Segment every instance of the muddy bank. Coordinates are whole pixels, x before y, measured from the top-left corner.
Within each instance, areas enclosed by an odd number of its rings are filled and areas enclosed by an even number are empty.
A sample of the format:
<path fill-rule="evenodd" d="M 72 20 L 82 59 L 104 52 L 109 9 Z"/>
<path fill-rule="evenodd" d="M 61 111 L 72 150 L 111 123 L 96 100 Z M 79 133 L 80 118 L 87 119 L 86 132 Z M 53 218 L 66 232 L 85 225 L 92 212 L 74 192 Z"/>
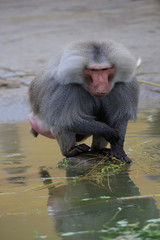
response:
<path fill-rule="evenodd" d="M 0 65 L 0 123 L 20 121 L 27 121 L 27 117 L 29 109 L 27 102 L 28 97 L 27 95 L 29 83 L 48 61 L 67 44 L 73 41 L 82 39 L 93 40 L 113 39 L 127 46 L 136 58 L 142 57 L 142 64 L 138 72 L 138 79 L 151 82 L 160 83 L 160 70 L 159 66 L 160 58 L 160 4 L 158 0 L 148 1 L 150 0 L 142 0 L 138 1 L 128 0 L 116 1 L 102 0 L 98 1 L 94 0 L 81 1 L 77 0 L 75 1 L 71 0 L 67 2 L 63 0 L 59 2 L 55 1 L 50 2 L 49 0 L 43 1 L 36 0 L 32 1 L 6 0 L 0 2 L 0 19 L 2 23 L 0 33 L 1 62 Z M 140 108 L 158 107 L 160 100 L 160 90 L 159 88 L 141 84 L 140 89 Z"/>

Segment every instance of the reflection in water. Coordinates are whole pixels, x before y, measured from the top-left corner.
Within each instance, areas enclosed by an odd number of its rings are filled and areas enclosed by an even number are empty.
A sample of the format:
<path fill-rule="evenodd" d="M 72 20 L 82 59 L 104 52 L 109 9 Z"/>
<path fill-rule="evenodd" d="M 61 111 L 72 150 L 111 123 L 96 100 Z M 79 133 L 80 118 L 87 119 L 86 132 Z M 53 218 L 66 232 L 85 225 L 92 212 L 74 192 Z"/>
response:
<path fill-rule="evenodd" d="M 112 175 L 108 178 L 103 179 L 103 184 L 99 184 L 94 180 L 82 179 L 73 181 L 69 180 L 66 186 L 55 187 L 53 185 L 47 189 L 49 190 L 48 207 L 49 214 L 54 220 L 55 229 L 57 233 L 61 233 L 62 239 L 79 239 L 96 240 L 107 234 L 99 232 L 105 228 L 105 226 L 114 226 L 118 220 L 127 219 L 129 223 L 140 222 L 140 224 L 145 224 L 146 219 L 157 218 L 159 214 L 156 207 L 154 199 L 151 198 L 116 200 L 121 197 L 138 196 L 139 192 L 136 186 L 129 177 L 127 169 L 126 172 L 122 174 Z M 49 174 L 43 167 L 40 171 L 40 176 L 50 178 Z M 69 237 L 63 235 L 70 232 L 78 233 Z M 49 184 L 53 181 L 50 179 L 44 180 L 44 184 Z M 85 234 L 78 234 L 85 231 L 94 231 L 87 234 L 87 239 Z M 72 173 L 67 171 L 67 176 L 71 177 Z M 105 200 L 108 196 L 112 199 Z"/>
<path fill-rule="evenodd" d="M 9 183 L 13 184 L 24 185 L 26 184 L 25 179 L 26 179 L 23 175 L 27 170 L 30 167 L 28 166 L 17 167 L 17 164 L 21 165 L 22 163 L 23 165 L 23 160 L 24 156 L 21 153 L 20 144 L 19 129 L 17 124 L 9 124 L 5 125 L 4 123 L 3 127 L 0 128 L 0 143 L 2 150 L 1 150 L 3 153 L 3 159 L 1 162 L 1 164 L 6 165 L 10 165 L 10 167 L 7 167 L 3 168 L 3 172 L 4 170 L 8 175 L 12 175 L 11 177 L 7 177 L 6 179 Z M 17 174 L 20 174 L 20 176 L 17 176 Z"/>
<path fill-rule="evenodd" d="M 152 135 L 157 135 L 155 136 L 159 135 L 160 137 L 160 109 L 158 109 L 155 113 L 148 116 L 148 121 L 149 121 L 151 122 L 150 127 L 148 131 L 148 133 Z"/>
<path fill-rule="evenodd" d="M 18 173 L 22 174 L 20 173 L 25 173 L 26 171 L 29 167 L 27 166 L 23 167 L 18 167 L 14 168 L 14 167 L 3 168 L 4 171 L 8 174 L 20 174 Z"/>
<path fill-rule="evenodd" d="M 100 231 L 107 228 L 105 226 L 115 226 L 115 223 L 119 220 L 127 219 L 131 223 L 138 221 L 143 225 L 147 219 L 158 218 L 160 206 L 160 180 L 159 182 L 160 170 L 159 166 L 160 160 L 160 141 L 159 134 L 159 110 L 156 115 L 151 111 L 147 115 L 141 113 L 136 123 L 130 122 L 128 127 L 125 145 L 125 149 L 133 161 L 127 170 L 123 165 L 122 171 L 115 175 L 110 175 L 103 179 L 102 184 L 95 173 L 92 179 L 86 177 L 87 171 L 87 166 L 83 166 L 83 169 L 75 169 L 71 172 L 56 168 L 57 163 L 62 157 L 56 141 L 49 141 L 48 139 L 41 137 L 34 139 L 29 132 L 29 124 L 25 123 L 19 124 L 0 125 L 0 180 L 1 184 L 0 193 L 0 199 L 1 211 L 0 215 L 1 239 L 34 239 L 36 229 L 40 236 L 47 236 L 47 239 L 53 239 L 57 240 L 64 239 L 74 239 L 79 240 L 98 239 L 107 234 Z M 144 198 L 145 195 L 154 195 L 158 196 L 153 198 Z M 75 234 L 71 236 L 67 236 L 61 234 L 75 232 Z M 138 196 L 143 198 L 136 198 L 128 199 L 129 196 Z M 40 168 L 40 176 L 43 177 L 44 186 L 38 174 Z M 86 230 L 91 232 L 87 234 L 82 234 Z M 55 233 L 61 233 L 60 238 Z M 46 206 L 48 201 L 48 213 Z"/>
<path fill-rule="evenodd" d="M 10 177 L 5 179 L 10 183 L 13 184 L 25 185 L 25 180 L 26 178 L 22 176 L 18 177 Z"/>
<path fill-rule="evenodd" d="M 19 152 L 19 143 L 20 145 L 18 130 L 18 125 L 16 124 L 4 124 L 3 127 L 0 128 L 0 144 L 2 147 L 2 151 L 6 154 L 20 153 Z"/>

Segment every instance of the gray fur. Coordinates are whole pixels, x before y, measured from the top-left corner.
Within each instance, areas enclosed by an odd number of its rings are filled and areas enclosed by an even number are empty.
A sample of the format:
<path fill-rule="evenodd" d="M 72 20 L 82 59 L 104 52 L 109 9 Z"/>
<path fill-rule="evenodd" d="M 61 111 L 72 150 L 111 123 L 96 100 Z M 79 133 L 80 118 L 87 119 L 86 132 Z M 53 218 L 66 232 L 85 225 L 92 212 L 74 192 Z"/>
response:
<path fill-rule="evenodd" d="M 130 119 L 136 120 L 136 116 L 138 96 L 138 85 L 135 78 L 136 62 L 132 55 L 120 44 L 110 41 L 104 42 L 83 42 L 73 43 L 59 56 L 31 83 L 29 93 L 30 97 L 31 111 L 46 123 L 49 129 L 55 136 L 59 144 L 64 155 L 76 144 L 75 134 L 94 135 L 92 149 L 103 148 L 107 142 L 111 140 L 111 142 L 114 146 L 117 137 L 116 129 L 117 129 L 122 140 L 119 145 L 123 145 L 127 122 Z M 101 99 L 97 99 L 84 89 L 83 70 L 85 67 L 96 66 L 104 66 L 110 64 L 116 66 L 116 73 L 113 79 L 112 90 L 108 95 Z"/>

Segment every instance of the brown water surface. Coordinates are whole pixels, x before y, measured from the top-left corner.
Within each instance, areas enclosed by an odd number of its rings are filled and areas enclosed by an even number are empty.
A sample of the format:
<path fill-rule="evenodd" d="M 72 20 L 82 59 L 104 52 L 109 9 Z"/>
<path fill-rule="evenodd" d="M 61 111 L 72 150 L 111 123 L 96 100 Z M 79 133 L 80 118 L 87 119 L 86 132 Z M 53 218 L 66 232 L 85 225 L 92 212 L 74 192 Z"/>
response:
<path fill-rule="evenodd" d="M 97 240 L 106 234 L 101 232 L 106 226 L 113 226 L 119 220 L 127 219 L 131 224 L 138 221 L 143 225 L 148 219 L 159 218 L 160 200 L 160 110 L 156 109 L 147 111 L 139 114 L 138 119 L 136 123 L 129 123 L 126 139 L 125 150 L 132 160 L 132 164 L 128 167 L 124 166 L 122 170 L 118 173 L 108 174 L 99 181 L 99 177 L 85 178 L 77 172 L 57 168 L 56 165 L 62 158 L 59 148 L 55 140 L 50 140 L 41 136 L 36 139 L 31 136 L 29 132 L 29 124 L 25 123 L 17 124 L 0 124 L 0 230 L 0 239 L 4 240 L 53 239 L 57 240 L 60 239 L 93 239 Z M 86 142 L 90 143 L 91 139 Z"/>

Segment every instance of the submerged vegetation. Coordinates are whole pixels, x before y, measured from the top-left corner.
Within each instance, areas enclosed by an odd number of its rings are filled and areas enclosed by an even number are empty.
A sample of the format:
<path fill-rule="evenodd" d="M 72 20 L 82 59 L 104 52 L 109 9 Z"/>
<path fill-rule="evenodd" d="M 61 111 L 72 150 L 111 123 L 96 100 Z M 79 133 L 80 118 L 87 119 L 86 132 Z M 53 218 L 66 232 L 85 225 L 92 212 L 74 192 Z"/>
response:
<path fill-rule="evenodd" d="M 67 237 L 75 235 L 81 235 L 94 234 L 98 233 L 104 236 L 100 237 L 103 240 L 113 240 L 111 239 L 120 240 L 145 240 L 160 239 L 160 218 L 157 219 L 153 219 L 147 220 L 145 225 L 142 228 L 138 222 L 130 224 L 129 224 L 127 220 L 125 220 L 117 221 L 115 227 L 108 227 L 104 225 L 102 230 L 97 231 L 91 230 L 85 231 L 73 232 L 59 233 L 58 235 L 62 237 Z"/>
<path fill-rule="evenodd" d="M 115 158 L 111 159 L 106 155 L 107 156 L 105 156 L 98 154 L 89 153 L 87 154 L 82 154 L 75 158 L 76 157 L 67 158 L 63 159 L 58 163 L 57 167 L 60 168 L 66 169 L 68 171 L 75 171 L 77 174 L 77 171 L 83 171 L 84 173 L 83 175 L 88 178 L 93 178 L 97 177 L 102 179 L 104 177 L 108 174 L 115 174 L 120 173 L 123 169 L 124 165 L 128 165 L 125 163 L 123 163 L 119 160 Z"/>
<path fill-rule="evenodd" d="M 129 240 L 133 239 L 132 240 L 136 239 L 141 240 L 160 239 L 160 220 L 159 218 L 157 219 L 146 220 L 146 225 L 142 227 L 140 225 L 138 222 L 133 224 L 129 224 L 127 220 L 118 221 L 115 227 L 108 228 L 106 229 L 108 237 L 101 238 L 104 240 L 117 239 Z"/>

